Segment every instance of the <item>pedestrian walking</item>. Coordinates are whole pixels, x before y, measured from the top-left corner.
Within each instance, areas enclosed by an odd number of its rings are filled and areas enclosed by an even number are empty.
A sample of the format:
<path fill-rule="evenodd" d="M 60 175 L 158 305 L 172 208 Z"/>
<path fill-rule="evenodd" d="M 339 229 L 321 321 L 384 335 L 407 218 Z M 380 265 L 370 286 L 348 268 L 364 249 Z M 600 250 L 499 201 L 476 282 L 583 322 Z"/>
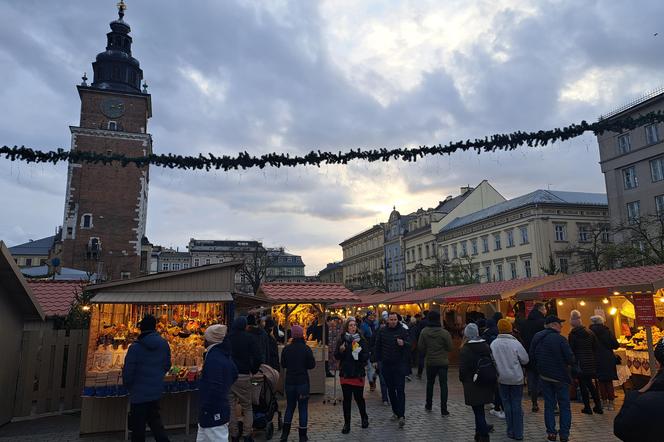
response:
<path fill-rule="evenodd" d="M 574 362 L 574 355 L 567 340 L 560 333 L 564 320 L 560 319 L 553 315 L 548 315 L 545 320 L 545 329 L 539 332 L 533 337 L 529 353 L 530 363 L 534 365 L 540 377 L 539 383 L 544 396 L 545 406 L 544 415 L 548 441 L 556 441 L 559 434 L 560 442 L 568 442 L 572 418 L 570 404 L 570 394 L 569 387 L 572 381 L 570 374 L 570 369 Z M 555 409 L 557 403 L 560 415 L 560 431 L 556 431 Z"/>
<path fill-rule="evenodd" d="M 478 326 L 472 322 L 464 328 L 464 336 L 459 357 L 459 378 L 463 385 L 465 404 L 472 407 L 475 419 L 475 433 L 474 440 L 478 442 L 486 442 L 490 440 L 489 433 L 493 430 L 493 426 L 487 424 L 485 414 L 484 405 L 493 402 L 497 378 L 496 369 L 491 357 L 491 351 L 485 340 L 480 337 Z"/>
<path fill-rule="evenodd" d="M 658 369 L 656 373 L 648 384 L 638 391 L 632 391 L 627 394 L 622 407 L 614 421 L 614 434 L 624 442 L 661 442 L 664 438 L 661 423 L 662 410 L 664 410 L 664 340 L 660 340 L 655 347 L 654 353 Z"/>
<path fill-rule="evenodd" d="M 603 407 L 611 411 L 614 410 L 614 403 L 615 395 L 613 381 L 618 379 L 616 364 L 616 357 L 612 351 L 619 348 L 619 344 L 614 335 L 604 323 L 604 317 L 597 315 L 590 318 L 592 323 L 589 328 L 595 335 L 597 339 L 597 346 L 595 354 L 600 397 L 603 403 Z"/>
<path fill-rule="evenodd" d="M 492 342 L 496 339 L 499 333 L 497 325 L 498 321 L 503 318 L 501 312 L 495 312 L 493 316 L 486 321 L 486 328 L 484 332 L 481 336 L 487 343 L 490 347 Z M 503 410 L 503 406 L 501 397 L 498 388 L 497 388 L 494 394 L 493 408 L 488 412 L 492 415 L 501 419 L 505 419 L 505 413 Z"/>
<path fill-rule="evenodd" d="M 257 339 L 247 331 L 247 319 L 244 315 L 234 319 L 229 337 L 231 349 L 231 357 L 238 370 L 238 377 L 232 386 L 230 395 L 232 407 L 229 429 L 232 441 L 238 441 L 241 436 L 245 442 L 253 441 L 252 433 L 253 429 L 253 414 L 252 397 L 253 387 L 251 383 L 251 375 L 257 373 L 263 362 Z M 243 423 L 240 429 L 240 422 Z"/>
<path fill-rule="evenodd" d="M 388 316 L 388 325 L 378 331 L 375 346 L 375 361 L 381 363 L 381 370 L 384 377 L 393 414 L 392 420 L 398 421 L 399 428 L 403 428 L 405 424 L 405 380 L 409 368 L 408 364 L 410 343 L 409 342 L 409 333 L 399 321 L 397 313 L 391 312 Z"/>
<path fill-rule="evenodd" d="M 227 332 L 227 325 L 216 324 L 208 327 L 204 334 L 206 352 L 199 387 L 199 406 L 197 442 L 211 442 L 228 441 L 229 437 L 228 424 L 230 420 L 230 410 L 229 395 L 231 387 L 237 379 L 238 373 L 237 369 L 230 357 L 230 341 L 225 339 Z"/>
<path fill-rule="evenodd" d="M 294 324 L 291 328 L 291 342 L 282 350 L 281 359 L 281 367 L 286 370 L 285 383 L 285 391 L 287 403 L 283 421 L 283 426 L 280 441 L 286 442 L 291 429 L 292 419 L 297 405 L 299 415 L 299 442 L 305 442 L 309 440 L 307 435 L 308 415 L 308 402 L 310 391 L 310 385 L 308 371 L 316 367 L 316 363 L 312 351 L 307 345 L 304 339 L 304 328 Z"/>
<path fill-rule="evenodd" d="M 377 322 L 373 311 L 368 311 L 365 317 L 360 326 L 360 330 L 365 338 L 370 342 L 377 331 L 379 327 Z M 368 382 L 370 387 L 370 391 L 375 391 L 376 387 L 376 381 L 377 377 L 376 370 L 370 360 L 367 360 L 366 365 L 366 370 Z"/>
<path fill-rule="evenodd" d="M 428 317 L 429 311 L 425 310 L 422 317 L 416 324 L 414 334 L 415 332 L 415 343 L 419 344 L 419 337 L 422 331 L 427 327 L 428 321 Z M 424 353 L 419 349 L 417 344 L 416 348 L 417 358 L 417 379 L 421 379 L 424 370 L 425 364 L 425 358 Z"/>
<path fill-rule="evenodd" d="M 449 362 L 448 354 L 452 349 L 452 339 L 450 334 L 446 329 L 442 327 L 440 320 L 440 313 L 437 311 L 429 311 L 427 321 L 427 326 L 421 331 L 417 345 L 418 352 L 423 355 L 425 361 L 427 382 L 426 387 L 426 396 L 425 411 L 432 411 L 433 391 L 436 379 L 438 377 L 440 388 L 440 405 L 441 415 L 445 416 L 449 415 L 447 404 L 448 400 L 448 386 L 447 382 Z"/>
<path fill-rule="evenodd" d="M 278 349 L 278 329 L 275 322 L 272 318 L 268 316 L 265 320 L 264 325 L 264 329 L 268 337 L 268 341 L 267 356 L 265 363 L 273 368 L 278 371 L 280 370 L 279 356 Z"/>
<path fill-rule="evenodd" d="M 341 433 L 346 434 L 350 433 L 351 413 L 351 406 L 354 399 L 358 407 L 361 419 L 361 428 L 367 428 L 369 424 L 365 401 L 363 396 L 364 388 L 365 368 L 370 355 L 368 342 L 358 330 L 356 320 L 350 316 L 345 322 L 343 328 L 343 333 L 337 344 L 334 356 L 339 361 L 340 373 L 340 380 L 343 396 L 343 405 L 344 425 Z"/>
<path fill-rule="evenodd" d="M 129 390 L 130 408 L 128 421 L 132 442 L 145 442 L 145 429 L 147 422 L 157 442 L 165 442 L 169 441 L 162 423 L 159 410 L 159 401 L 162 397 L 164 386 L 163 380 L 166 373 L 171 369 L 171 357 L 169 345 L 156 331 L 156 318 L 151 315 L 145 315 L 139 324 L 141 333 L 136 341 L 130 345 L 125 358 L 122 374 L 124 386 Z"/>
<path fill-rule="evenodd" d="M 524 435 L 522 402 L 524 377 L 524 367 L 529 361 L 528 353 L 521 343 L 512 334 L 512 325 L 508 319 L 500 319 L 497 326 L 499 333 L 496 338 L 490 345 L 491 351 L 496 364 L 498 376 L 498 387 L 504 409 L 507 427 L 507 437 L 516 440 L 523 440 Z"/>
<path fill-rule="evenodd" d="M 573 373 L 578 379 L 584 406 L 581 413 L 593 415 L 593 411 L 598 414 L 603 414 L 603 410 L 598 392 L 594 384 L 594 380 L 597 368 L 595 355 L 598 347 L 597 340 L 594 334 L 583 325 L 581 315 L 578 310 L 572 310 L 570 316 L 570 324 L 572 328 L 568 337 L 569 343 L 576 359 L 576 363 L 573 369 Z M 595 406 L 591 409 L 589 396 L 592 396 Z"/>
<path fill-rule="evenodd" d="M 524 346 L 529 352 L 531 347 L 532 341 L 536 334 L 544 329 L 545 316 L 547 312 L 544 304 L 540 303 L 536 303 L 528 315 L 528 319 L 519 322 L 519 333 L 523 341 Z M 528 390 L 531 400 L 532 406 L 532 412 L 539 412 L 538 400 L 538 396 L 540 392 L 539 383 L 539 376 L 536 368 L 531 358 L 531 362 L 527 365 L 526 370 Z"/>
<path fill-rule="evenodd" d="M 387 315 L 385 315 L 385 319 L 383 320 L 381 315 L 381 320 L 379 324 L 377 332 L 373 334 L 372 338 L 370 341 L 370 363 L 374 369 L 379 383 L 381 395 L 381 399 L 384 406 L 390 406 L 388 391 L 383 374 L 382 362 L 378 361 L 374 362 L 375 360 L 375 356 L 376 340 L 379 330 L 387 326 Z"/>

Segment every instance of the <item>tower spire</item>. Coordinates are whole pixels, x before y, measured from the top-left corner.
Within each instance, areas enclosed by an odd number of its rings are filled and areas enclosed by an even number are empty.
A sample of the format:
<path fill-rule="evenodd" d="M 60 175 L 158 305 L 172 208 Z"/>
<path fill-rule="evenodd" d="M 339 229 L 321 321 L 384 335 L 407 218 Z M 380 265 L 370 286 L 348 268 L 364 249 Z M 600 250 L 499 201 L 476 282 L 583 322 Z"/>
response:
<path fill-rule="evenodd" d="M 127 8 L 127 6 L 124 2 L 124 0 L 121 0 L 117 3 L 119 20 L 122 20 L 124 16 L 124 12 Z"/>

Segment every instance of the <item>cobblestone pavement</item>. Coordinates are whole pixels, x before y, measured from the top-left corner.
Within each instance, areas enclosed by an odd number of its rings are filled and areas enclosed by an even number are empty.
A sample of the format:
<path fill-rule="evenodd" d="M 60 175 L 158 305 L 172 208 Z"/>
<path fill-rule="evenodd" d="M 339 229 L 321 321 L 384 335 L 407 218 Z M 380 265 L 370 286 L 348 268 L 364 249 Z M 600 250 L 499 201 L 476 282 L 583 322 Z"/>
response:
<path fill-rule="evenodd" d="M 392 441 L 449 441 L 458 442 L 473 441 L 474 431 L 474 421 L 471 409 L 463 404 L 463 394 L 456 369 L 451 368 L 449 375 L 449 406 L 450 416 L 444 417 L 440 416 L 434 395 L 434 411 L 430 413 L 424 412 L 425 381 L 415 379 L 406 385 L 406 427 L 399 431 L 396 423 L 391 421 L 391 408 L 382 405 L 379 391 L 365 393 L 370 421 L 370 428 L 361 430 L 357 408 L 353 405 L 353 420 L 350 434 L 342 435 L 340 431 L 343 424 L 341 404 L 324 403 L 323 395 L 312 396 L 309 409 L 309 437 L 312 442 L 355 441 L 387 442 Z M 0 442 L 42 441 L 46 442 L 89 441 L 109 442 L 122 440 L 122 434 L 78 438 L 79 415 L 66 415 L 8 424 L 0 429 Z M 579 413 L 583 405 L 573 402 L 571 442 L 602 442 L 619 441 L 613 435 L 613 419 L 618 411 L 605 411 L 604 415 L 586 415 Z M 524 408 L 525 441 L 545 441 L 546 437 L 543 419 L 543 401 L 540 413 L 532 413 L 529 408 Z M 491 436 L 492 441 L 513 441 L 505 436 L 505 421 L 487 414 L 487 420 L 496 427 Z M 195 441 L 195 434 L 186 436 L 183 431 L 169 433 L 173 442 Z M 328 379 L 328 392 L 331 397 L 333 389 L 332 379 Z M 297 441 L 297 429 L 291 433 L 290 441 Z M 256 441 L 265 441 L 262 433 L 257 433 Z M 616 403 L 617 410 L 621 404 L 622 393 Z M 285 409 L 283 402 L 279 409 Z M 340 398 L 340 388 L 336 391 Z M 273 439 L 278 440 L 278 432 Z M 524 407 L 530 404 L 524 401 Z M 298 423 L 296 414 L 294 423 Z"/>

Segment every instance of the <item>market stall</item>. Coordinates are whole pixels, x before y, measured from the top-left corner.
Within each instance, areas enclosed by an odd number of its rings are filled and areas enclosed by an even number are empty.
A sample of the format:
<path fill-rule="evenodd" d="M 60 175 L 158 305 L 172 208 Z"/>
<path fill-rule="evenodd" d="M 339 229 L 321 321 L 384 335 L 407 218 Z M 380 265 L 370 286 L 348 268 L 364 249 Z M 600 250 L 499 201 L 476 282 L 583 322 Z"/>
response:
<path fill-rule="evenodd" d="M 402 295 L 405 292 L 385 292 L 379 289 L 368 289 L 366 290 L 354 291 L 353 295 L 360 299 L 355 302 L 342 301 L 329 305 L 328 309 L 332 310 L 336 313 L 346 317 L 351 316 L 360 317 L 364 315 L 369 311 L 373 311 L 378 317 L 381 310 L 388 310 L 391 305 L 390 301 L 395 298 Z"/>
<path fill-rule="evenodd" d="M 564 319 L 569 318 L 571 310 L 578 309 L 588 325 L 590 316 L 599 315 L 604 317 L 606 325 L 611 328 L 623 348 L 618 354 L 633 374 L 649 376 L 654 368 L 653 342 L 657 342 L 662 336 L 661 331 L 664 325 L 664 300 L 662 288 L 664 284 L 664 265 L 628 268 L 577 274 L 534 288 L 520 291 L 517 295 L 517 299 L 534 301 L 543 300 L 553 301 L 559 317 Z M 562 333 L 566 336 L 570 331 L 568 323 L 564 323 Z"/>
<path fill-rule="evenodd" d="M 83 307 L 90 310 L 91 314 L 81 415 L 81 434 L 116 431 L 124 431 L 127 435 L 128 392 L 122 381 L 122 369 L 128 348 L 140 334 L 138 323 L 147 313 L 157 318 L 157 331 L 168 342 L 171 352 L 171 368 L 164 378 L 164 396 L 160 404 L 163 423 L 167 428 L 184 427 L 188 433 L 190 425 L 196 422 L 198 381 L 203 363 L 204 344 L 203 333 L 212 324 L 229 324 L 232 320 L 234 305 L 233 290 L 235 273 L 238 263 L 228 263 L 152 275 L 135 279 L 88 286 L 85 291 L 92 296 L 91 304 Z"/>
<path fill-rule="evenodd" d="M 397 297 L 390 299 L 390 307 L 404 317 L 408 315 L 413 316 L 418 313 L 421 314 L 432 309 L 437 308 L 437 300 L 447 295 L 454 293 L 465 286 L 449 286 L 447 287 L 439 287 L 401 292 L 396 293 Z"/>
<path fill-rule="evenodd" d="M 325 283 L 275 283 L 262 283 L 257 295 L 264 297 L 274 304 L 272 308 L 272 315 L 275 320 L 285 331 L 288 337 L 291 325 L 297 324 L 303 327 L 307 336 L 307 344 L 312 349 L 317 366 L 309 372 L 310 382 L 310 393 L 315 394 L 325 394 L 325 364 L 328 354 L 326 343 L 325 313 L 328 306 L 338 302 L 353 303 L 361 300 L 341 284 Z M 279 352 L 284 348 L 280 345 Z"/>

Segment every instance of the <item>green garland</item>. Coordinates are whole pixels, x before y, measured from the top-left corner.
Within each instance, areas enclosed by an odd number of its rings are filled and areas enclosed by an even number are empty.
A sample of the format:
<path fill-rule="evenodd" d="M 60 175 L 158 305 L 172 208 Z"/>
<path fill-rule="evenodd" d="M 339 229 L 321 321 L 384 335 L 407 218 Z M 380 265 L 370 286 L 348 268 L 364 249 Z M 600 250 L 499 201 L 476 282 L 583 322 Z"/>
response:
<path fill-rule="evenodd" d="M 214 169 L 227 171 L 240 169 L 274 167 L 288 167 L 329 164 L 346 164 L 351 160 L 380 161 L 388 161 L 392 159 L 412 162 L 429 155 L 451 154 L 460 151 L 474 150 L 478 153 L 501 150 L 510 151 L 522 145 L 533 147 L 541 146 L 578 137 L 587 132 L 598 134 L 608 131 L 618 133 L 648 124 L 664 122 L 664 111 L 657 111 L 639 117 L 616 120 L 607 119 L 592 123 L 584 121 L 561 128 L 531 132 L 519 131 L 507 134 L 497 134 L 480 139 L 452 142 L 446 145 L 422 146 L 409 149 L 400 148 L 390 149 L 352 149 L 346 153 L 313 151 L 303 156 L 290 156 L 289 154 L 271 153 L 257 157 L 241 151 L 237 156 L 216 156 L 212 153 L 189 156 L 166 154 L 131 157 L 116 154 L 110 155 L 81 151 L 68 151 L 61 149 L 46 152 L 21 146 L 8 147 L 4 146 L 0 147 L 0 157 L 14 161 L 24 161 L 30 163 L 56 163 L 64 161 L 79 163 L 109 164 L 115 162 L 125 166 L 132 163 L 141 168 L 150 165 L 174 169 L 210 170 Z"/>

